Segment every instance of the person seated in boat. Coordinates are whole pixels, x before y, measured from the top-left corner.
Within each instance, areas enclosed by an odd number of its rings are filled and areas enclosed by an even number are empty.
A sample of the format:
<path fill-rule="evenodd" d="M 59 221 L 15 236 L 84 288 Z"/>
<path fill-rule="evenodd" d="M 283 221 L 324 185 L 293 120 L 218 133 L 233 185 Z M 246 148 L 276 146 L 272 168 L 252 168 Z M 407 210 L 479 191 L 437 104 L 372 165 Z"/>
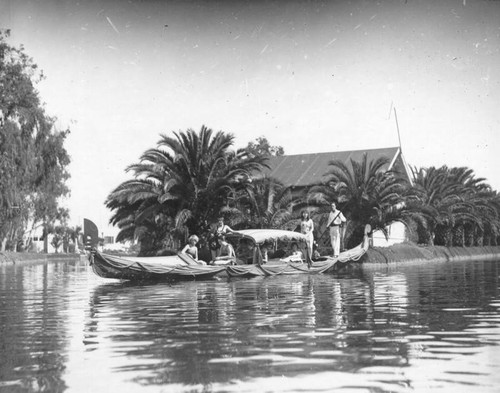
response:
<path fill-rule="evenodd" d="M 298 244 L 294 242 L 291 246 L 291 252 L 289 256 L 285 258 L 280 259 L 281 261 L 288 262 L 303 262 L 304 257 L 302 251 L 299 250 Z"/>
<path fill-rule="evenodd" d="M 237 264 L 243 265 L 248 264 L 253 264 L 254 262 L 254 243 L 246 239 L 241 239 L 238 245 L 236 254 L 237 256 Z"/>
<path fill-rule="evenodd" d="M 279 248 L 274 251 L 272 251 L 268 252 L 270 260 L 271 259 L 280 259 L 286 257 L 287 252 L 283 249 L 281 248 Z"/>
<path fill-rule="evenodd" d="M 321 256 L 318 249 L 319 249 L 318 243 L 315 240 L 313 243 L 313 251 L 312 258 L 310 258 L 314 261 L 318 260 L 322 257 Z"/>
<path fill-rule="evenodd" d="M 236 258 L 234 249 L 231 244 L 227 242 L 225 235 L 221 235 L 219 238 L 219 243 L 220 247 L 219 247 L 217 255 L 213 263 L 216 264 L 225 264 L 229 263 L 233 264 Z"/>
<path fill-rule="evenodd" d="M 224 217 L 219 217 L 217 222 L 215 226 L 209 235 L 209 245 L 211 252 L 213 261 L 215 260 L 219 253 L 220 244 L 219 242 L 219 238 L 224 235 L 228 233 L 233 233 L 237 232 L 224 223 Z"/>
<path fill-rule="evenodd" d="M 188 243 L 180 252 L 189 256 L 193 259 L 199 264 L 207 264 L 203 261 L 199 261 L 198 258 L 198 251 L 197 244 L 199 240 L 198 236 L 194 235 L 191 235 L 188 239 Z"/>
<path fill-rule="evenodd" d="M 272 245 L 271 245 L 267 243 L 263 243 L 260 248 L 261 253 L 262 261 L 263 264 L 267 263 L 269 259 L 268 254 L 269 254 L 269 250 L 272 249 Z"/>

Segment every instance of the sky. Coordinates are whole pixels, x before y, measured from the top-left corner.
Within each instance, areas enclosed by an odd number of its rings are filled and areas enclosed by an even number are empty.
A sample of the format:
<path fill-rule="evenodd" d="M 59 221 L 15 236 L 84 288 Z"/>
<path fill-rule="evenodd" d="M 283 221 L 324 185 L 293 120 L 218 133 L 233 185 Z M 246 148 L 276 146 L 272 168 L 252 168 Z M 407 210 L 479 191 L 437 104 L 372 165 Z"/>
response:
<path fill-rule="evenodd" d="M 86 217 L 94 221 L 106 236 L 118 233 L 107 224 L 111 215 L 104 205 L 105 198 L 117 185 L 131 177 L 124 168 L 138 161 L 143 151 L 156 146 L 161 134 L 206 127 L 234 134 L 236 149 L 261 136 L 284 148 L 286 154 L 295 154 L 390 147 L 400 145 L 394 113 L 396 107 L 403 155 L 410 166 L 468 166 L 495 189 L 500 191 L 500 158 L 500 0 L 277 1 L 126 0 L 0 0 L 0 27 L 11 29 L 10 44 L 22 45 L 47 76 L 37 87 L 48 114 L 57 117 L 57 128 L 71 130 L 65 146 L 72 159 L 69 169 L 71 195 L 64 201 L 76 226 Z"/>

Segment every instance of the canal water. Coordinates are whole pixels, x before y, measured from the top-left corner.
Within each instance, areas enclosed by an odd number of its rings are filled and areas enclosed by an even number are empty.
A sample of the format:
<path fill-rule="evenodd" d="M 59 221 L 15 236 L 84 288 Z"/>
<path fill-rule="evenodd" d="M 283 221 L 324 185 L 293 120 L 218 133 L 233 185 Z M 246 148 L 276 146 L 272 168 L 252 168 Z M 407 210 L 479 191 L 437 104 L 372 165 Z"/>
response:
<path fill-rule="evenodd" d="M 225 278 L 208 281 L 135 285 L 107 280 L 95 276 L 85 261 L 73 262 L 68 261 L 25 266 L 0 265 L 0 392 L 372 392 L 500 392 L 500 262 L 444 263 L 363 269 L 351 268 L 336 274 L 229 280 Z"/>

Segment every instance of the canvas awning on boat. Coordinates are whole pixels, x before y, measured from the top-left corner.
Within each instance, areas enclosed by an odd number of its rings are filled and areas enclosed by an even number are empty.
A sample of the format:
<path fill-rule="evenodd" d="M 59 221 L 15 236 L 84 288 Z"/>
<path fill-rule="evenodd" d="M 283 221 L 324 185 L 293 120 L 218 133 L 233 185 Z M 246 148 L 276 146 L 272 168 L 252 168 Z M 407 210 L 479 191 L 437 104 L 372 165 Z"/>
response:
<path fill-rule="evenodd" d="M 257 244 L 260 245 L 267 242 L 285 241 L 290 242 L 294 241 L 298 243 L 306 243 L 306 236 L 302 233 L 283 230 L 275 229 L 247 229 L 245 230 L 241 230 L 234 233 L 230 233 L 225 236 L 231 239 L 247 239 L 251 240 Z"/>

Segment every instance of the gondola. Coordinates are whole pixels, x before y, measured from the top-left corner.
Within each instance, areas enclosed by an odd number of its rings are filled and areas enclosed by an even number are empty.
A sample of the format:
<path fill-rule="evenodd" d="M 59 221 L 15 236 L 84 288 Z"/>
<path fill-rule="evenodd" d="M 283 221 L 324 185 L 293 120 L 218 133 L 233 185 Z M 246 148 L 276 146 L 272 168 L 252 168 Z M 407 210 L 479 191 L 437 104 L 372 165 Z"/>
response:
<path fill-rule="evenodd" d="M 306 237 L 301 233 L 289 231 L 272 229 L 254 229 L 238 231 L 227 235 L 227 240 L 232 244 L 236 251 L 236 257 L 221 265 L 205 264 L 195 260 L 186 254 L 180 253 L 171 256 L 153 257 L 138 257 L 109 255 L 94 250 L 89 254 L 90 263 L 94 272 L 100 277 L 124 280 L 147 281 L 208 280 L 216 276 L 237 277 L 251 277 L 302 274 L 318 274 L 333 271 L 337 265 L 359 260 L 367 251 L 369 242 L 366 233 L 361 244 L 354 248 L 341 252 L 338 257 L 322 256 L 313 261 L 307 250 L 306 243 Z M 296 260 L 284 258 L 285 249 L 295 242 L 303 254 L 303 258 Z M 246 255 L 241 251 L 246 246 Z"/>

